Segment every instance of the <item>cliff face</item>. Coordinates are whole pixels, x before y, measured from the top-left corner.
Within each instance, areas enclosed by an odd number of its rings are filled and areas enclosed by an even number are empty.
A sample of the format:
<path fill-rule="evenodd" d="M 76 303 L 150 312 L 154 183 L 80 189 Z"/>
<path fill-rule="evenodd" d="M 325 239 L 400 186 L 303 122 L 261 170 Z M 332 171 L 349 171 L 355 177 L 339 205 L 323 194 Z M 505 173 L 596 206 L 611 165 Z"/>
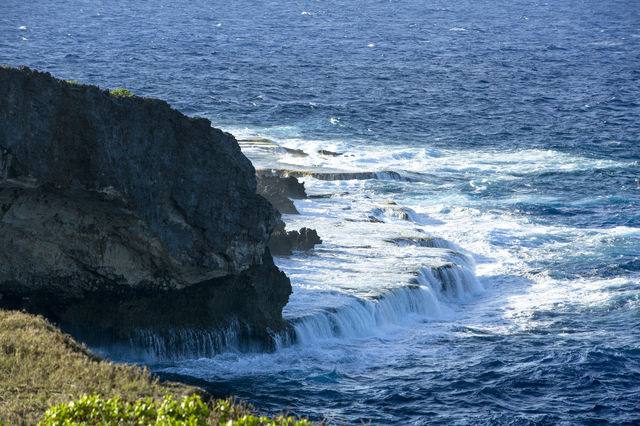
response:
<path fill-rule="evenodd" d="M 0 68 L 0 306 L 23 307 L 46 314 L 54 320 L 76 326 L 79 311 L 91 316 L 102 297 L 110 304 L 101 308 L 101 326 L 108 328 L 208 326 L 220 324 L 234 316 L 255 326 L 277 328 L 285 326 L 280 313 L 291 291 L 288 279 L 274 265 L 265 249 L 270 233 L 278 221 L 278 214 L 265 199 L 256 194 L 255 172 L 249 160 L 243 156 L 233 136 L 213 128 L 207 119 L 186 117 L 162 101 L 135 97 L 119 97 L 93 86 L 71 84 L 29 69 Z M 194 308 L 177 303 L 187 303 L 191 294 L 203 300 L 193 300 Z M 121 319 L 108 319 L 117 314 Z"/>

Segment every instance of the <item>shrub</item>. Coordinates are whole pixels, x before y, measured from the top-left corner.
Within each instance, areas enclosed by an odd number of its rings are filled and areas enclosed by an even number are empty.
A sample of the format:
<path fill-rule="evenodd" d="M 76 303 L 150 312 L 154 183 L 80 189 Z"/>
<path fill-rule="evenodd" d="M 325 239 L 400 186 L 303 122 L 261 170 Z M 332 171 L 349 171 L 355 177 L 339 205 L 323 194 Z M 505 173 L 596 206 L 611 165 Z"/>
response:
<path fill-rule="evenodd" d="M 69 84 L 75 85 L 79 85 L 80 83 L 74 80 L 65 80 L 65 82 L 67 82 Z"/>
<path fill-rule="evenodd" d="M 257 416 L 250 414 L 246 414 L 241 406 L 233 405 L 230 400 L 218 400 L 212 411 L 211 417 L 215 420 L 216 424 L 242 426 L 312 426 L 316 424 L 304 419 L 299 419 L 289 416 L 281 415 L 272 419 L 262 416 Z M 239 407 L 242 412 L 238 412 Z"/>
<path fill-rule="evenodd" d="M 40 425 L 47 426 L 86 424 L 93 425 L 144 424 L 191 426 L 207 425 L 206 421 L 210 414 L 209 410 L 197 395 L 184 397 L 178 402 L 171 396 L 166 396 L 161 403 L 155 402 L 148 398 L 131 403 L 116 397 L 104 401 L 99 395 L 88 396 L 86 395 L 79 400 L 55 406 L 49 409 Z"/>
<path fill-rule="evenodd" d="M 99 395 L 85 396 L 79 400 L 55 406 L 46 411 L 45 417 L 38 425 L 43 426 L 102 425 L 119 425 L 123 424 L 134 425 L 191 426 L 219 425 L 254 426 L 311 426 L 315 424 L 307 420 L 281 415 L 275 418 L 270 418 L 249 414 L 246 408 L 229 400 L 217 400 L 211 410 L 201 400 L 197 395 L 183 397 L 180 401 L 176 401 L 172 396 L 166 396 L 160 404 L 148 398 L 134 402 L 129 402 L 116 397 L 104 401 Z"/>
<path fill-rule="evenodd" d="M 135 96 L 127 89 L 121 88 L 119 89 L 118 89 L 110 91 L 110 93 L 112 96 L 123 97 L 130 97 Z"/>

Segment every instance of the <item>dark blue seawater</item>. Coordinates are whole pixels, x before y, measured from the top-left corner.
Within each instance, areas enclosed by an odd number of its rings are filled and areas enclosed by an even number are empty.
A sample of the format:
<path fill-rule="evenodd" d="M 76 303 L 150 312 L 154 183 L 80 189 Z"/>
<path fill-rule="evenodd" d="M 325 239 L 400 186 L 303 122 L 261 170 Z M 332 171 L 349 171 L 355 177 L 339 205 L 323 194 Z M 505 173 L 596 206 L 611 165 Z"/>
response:
<path fill-rule="evenodd" d="M 25 65 L 64 78 L 163 99 L 186 114 L 203 116 L 241 139 L 260 137 L 311 154 L 303 158 L 243 142 L 242 147 L 257 167 L 355 171 L 395 171 L 402 177 L 380 174 L 377 179 L 328 181 L 304 178 L 309 194 L 332 196 L 295 202 L 302 215 L 284 217 L 289 227 L 316 227 L 325 242 L 313 251 L 275 259 L 291 278 L 295 291 L 284 313 L 294 325 L 298 338 L 269 353 L 228 350 L 222 353 L 172 357 L 171 351 L 144 359 L 158 373 L 199 383 L 218 396 L 235 395 L 272 414 L 282 410 L 341 423 L 356 423 L 365 418 L 381 424 L 640 424 L 640 2 L 630 0 L 596 1 L 296 1 L 24 1 L 0 0 L 0 64 Z M 321 148 L 345 154 L 335 157 L 317 153 Z"/>

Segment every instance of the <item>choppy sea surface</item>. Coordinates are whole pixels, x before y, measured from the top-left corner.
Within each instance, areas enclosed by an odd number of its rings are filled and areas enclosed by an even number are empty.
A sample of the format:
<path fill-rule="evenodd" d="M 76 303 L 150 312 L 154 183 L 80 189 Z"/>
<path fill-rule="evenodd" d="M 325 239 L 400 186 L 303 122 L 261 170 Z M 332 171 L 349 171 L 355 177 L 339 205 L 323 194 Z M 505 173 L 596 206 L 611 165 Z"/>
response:
<path fill-rule="evenodd" d="M 337 423 L 357 423 L 363 418 L 379 424 L 632 424 L 640 421 L 640 3 L 634 0 L 534 1 L 277 1 L 29 1 L 1 0 L 0 5 L 0 63 L 48 71 L 58 77 L 164 99 L 187 115 L 202 115 L 241 140 L 264 138 L 270 141 L 240 143 L 256 167 L 343 173 L 340 179 L 303 178 L 310 199 L 295 201 L 301 215 L 284 215 L 288 229 L 314 227 L 325 242 L 311 251 L 275 259 L 292 280 L 294 292 L 284 312 L 296 329 L 296 341 L 281 344 L 274 352 L 228 350 L 204 356 L 197 350 L 177 358 L 168 353 L 146 361 L 157 373 L 199 383 L 217 395 L 235 395 L 272 414 L 284 410 Z M 295 155 L 284 148 L 303 150 L 308 156 Z"/>

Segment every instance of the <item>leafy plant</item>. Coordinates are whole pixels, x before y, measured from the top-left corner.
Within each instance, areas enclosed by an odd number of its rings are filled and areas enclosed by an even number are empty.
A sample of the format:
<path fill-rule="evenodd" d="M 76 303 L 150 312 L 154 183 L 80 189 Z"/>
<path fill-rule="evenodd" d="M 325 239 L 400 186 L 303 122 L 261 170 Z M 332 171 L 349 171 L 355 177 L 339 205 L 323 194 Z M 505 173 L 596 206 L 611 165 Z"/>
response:
<path fill-rule="evenodd" d="M 133 93 L 128 90 L 128 89 L 127 89 L 122 88 L 118 89 L 110 91 L 111 96 L 126 97 L 130 97 L 134 96 Z"/>
<path fill-rule="evenodd" d="M 219 400 L 210 408 L 196 395 L 185 397 L 178 401 L 171 396 L 166 396 L 162 402 L 156 402 L 148 398 L 131 402 L 116 397 L 106 400 L 97 395 L 85 396 L 79 400 L 55 406 L 46 411 L 45 418 L 38 425 L 43 426 L 102 425 L 119 425 L 124 424 L 135 425 L 190 426 L 219 425 L 254 426 L 311 426 L 315 424 L 305 419 L 298 419 L 284 415 L 273 418 L 249 414 L 246 408 L 229 400 Z"/>
<path fill-rule="evenodd" d="M 147 398 L 132 403 L 116 397 L 106 400 L 97 395 L 88 396 L 86 395 L 79 400 L 55 406 L 48 410 L 40 425 L 49 426 L 85 424 L 92 425 L 145 424 L 187 426 L 195 426 L 206 425 L 210 411 L 197 395 L 183 397 L 180 401 L 176 401 L 172 396 L 165 396 L 164 400 L 159 403 Z"/>
<path fill-rule="evenodd" d="M 65 80 L 65 82 L 66 82 L 73 85 L 79 85 L 80 83 L 74 80 L 67 80 L 69 79 Z"/>

